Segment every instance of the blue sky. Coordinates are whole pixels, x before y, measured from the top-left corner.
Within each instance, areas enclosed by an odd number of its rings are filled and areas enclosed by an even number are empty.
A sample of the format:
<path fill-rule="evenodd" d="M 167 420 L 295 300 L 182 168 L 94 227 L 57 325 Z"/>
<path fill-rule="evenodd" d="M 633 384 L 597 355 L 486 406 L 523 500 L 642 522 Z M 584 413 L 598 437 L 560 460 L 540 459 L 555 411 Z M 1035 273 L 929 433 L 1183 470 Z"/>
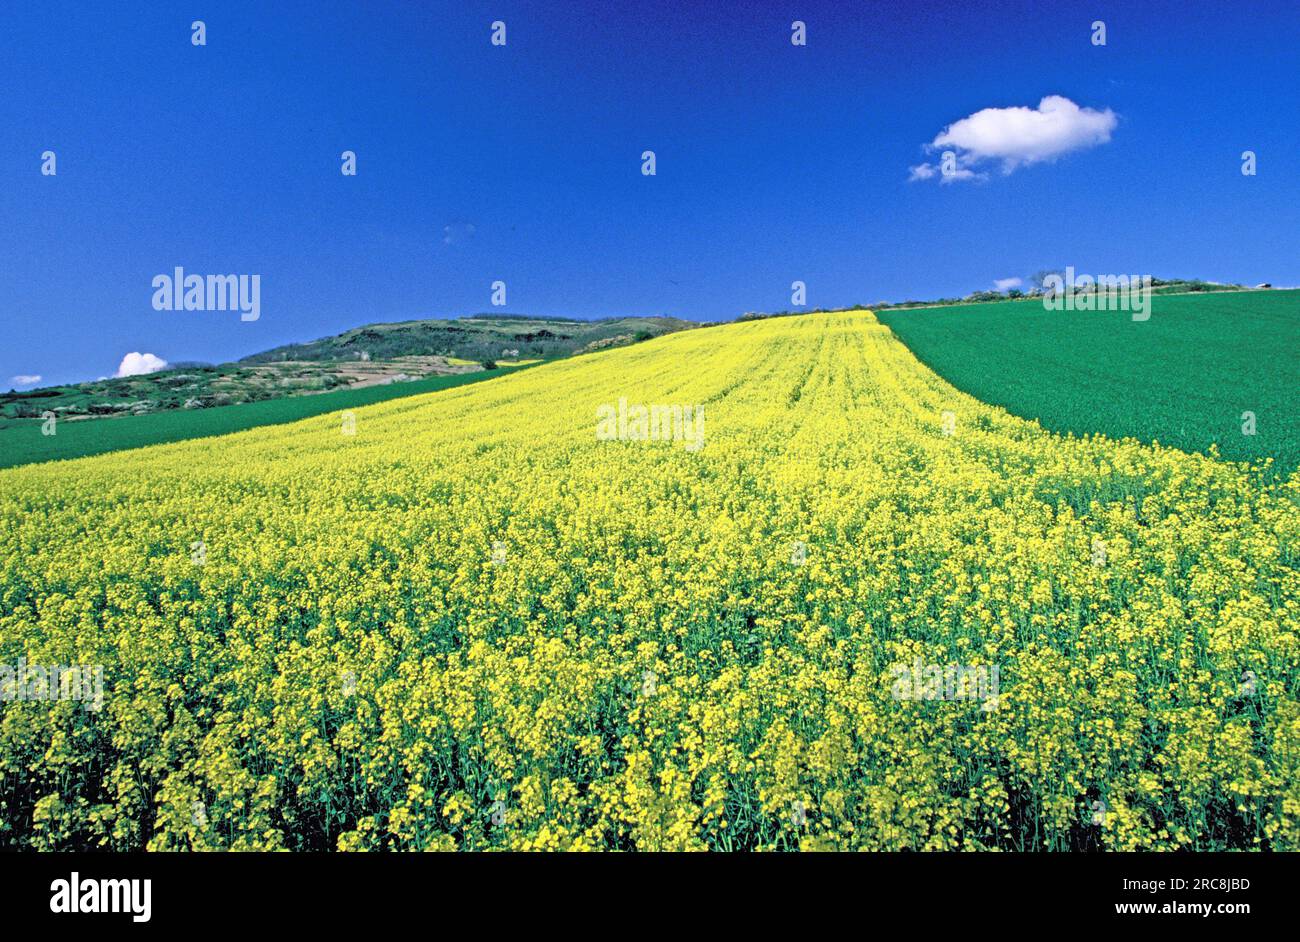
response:
<path fill-rule="evenodd" d="M 964 294 L 1045 267 L 1300 285 L 1300 4 L 1278 3 L 818 3 L 599 3 L 227 2 L 14 4 L 0 8 L 0 387 L 16 376 L 42 376 L 42 384 L 111 376 L 126 352 L 217 362 L 370 322 L 489 311 L 492 281 L 506 281 L 508 312 L 586 317 L 654 313 L 709 320 L 790 307 L 790 282 L 804 280 L 812 307 Z M 909 168 L 939 157 L 922 149 L 947 127 L 985 108 L 1033 107 L 1051 95 L 1114 117 L 1109 139 L 1004 174 L 998 161 L 984 161 L 984 181 L 909 180 Z M 153 310 L 151 279 L 178 266 L 196 274 L 260 274 L 261 318 L 243 323 L 237 313 Z M 341 151 L 357 152 L 357 176 L 340 174 Z M 1241 151 L 1257 152 L 1258 175 L 1241 175 Z M 492 21 L 506 21 L 506 47 L 490 45 Z M 807 46 L 791 45 L 791 21 L 807 23 Z M 205 21 L 207 46 L 191 45 L 191 21 Z M 656 151 L 657 175 L 641 175 L 641 153 Z M 57 154 L 57 176 L 40 174 L 43 151 Z M 1093 21 L 1106 22 L 1106 46 L 1091 44 Z"/>

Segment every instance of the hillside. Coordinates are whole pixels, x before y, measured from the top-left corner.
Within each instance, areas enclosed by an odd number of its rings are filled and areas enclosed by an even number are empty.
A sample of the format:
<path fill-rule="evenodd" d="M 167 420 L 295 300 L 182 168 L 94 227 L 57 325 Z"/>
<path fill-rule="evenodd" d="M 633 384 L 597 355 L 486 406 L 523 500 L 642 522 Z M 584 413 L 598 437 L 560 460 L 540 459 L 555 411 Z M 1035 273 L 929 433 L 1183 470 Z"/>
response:
<path fill-rule="evenodd" d="M 389 359 L 399 356 L 433 356 L 475 361 L 505 359 L 552 359 L 602 348 L 638 342 L 670 332 L 697 327 L 695 323 L 672 318 L 648 317 L 613 318 L 590 321 L 510 315 L 481 314 L 453 320 L 422 320 L 368 325 L 315 341 L 278 347 L 240 360 L 244 364 L 259 364 L 283 361 L 332 362 L 362 359 Z"/>
<path fill-rule="evenodd" d="M 561 357 L 640 341 L 698 325 L 673 318 L 631 317 L 587 321 L 502 315 L 479 315 L 455 320 L 422 320 L 362 326 L 332 337 L 275 348 L 228 364 L 180 364 L 156 373 L 0 394 L 0 429 L 17 425 L 38 425 L 43 415 L 53 413 L 60 421 L 209 408 L 450 375 Z"/>
<path fill-rule="evenodd" d="M 1132 442 L 1061 437 L 959 391 L 921 364 L 870 312 L 763 320 L 683 332 L 596 356 L 563 359 L 487 382 L 357 409 L 351 435 L 336 414 L 212 438 L 0 473 L 0 658 L 102 665 L 102 710 L 74 702 L 9 704 L 0 715 L 0 776 L 7 848 L 93 849 L 1144 850 L 1300 849 L 1300 709 L 1294 680 L 1300 673 L 1300 514 L 1295 487 L 1224 462 Z"/>
<path fill-rule="evenodd" d="M 401 397 L 437 391 L 500 377 L 506 370 L 487 371 L 479 369 L 394 383 L 360 384 L 311 395 L 287 396 L 200 409 L 173 409 L 135 415 L 112 421 L 58 421 L 53 434 L 45 434 L 45 421 L 16 421 L 0 426 L 0 468 L 50 461 L 70 459 L 197 438 L 223 435 L 256 427 L 290 422 L 330 412 L 336 413 Z"/>
<path fill-rule="evenodd" d="M 927 365 L 967 393 L 1059 432 L 1134 438 L 1204 453 L 1214 446 L 1224 458 L 1247 461 L 1272 460 L 1283 475 L 1300 466 L 1300 324 L 1300 289 L 1158 296 L 1146 321 L 1135 321 L 1124 312 L 1047 311 L 1039 299 L 878 313 L 879 318 Z"/>

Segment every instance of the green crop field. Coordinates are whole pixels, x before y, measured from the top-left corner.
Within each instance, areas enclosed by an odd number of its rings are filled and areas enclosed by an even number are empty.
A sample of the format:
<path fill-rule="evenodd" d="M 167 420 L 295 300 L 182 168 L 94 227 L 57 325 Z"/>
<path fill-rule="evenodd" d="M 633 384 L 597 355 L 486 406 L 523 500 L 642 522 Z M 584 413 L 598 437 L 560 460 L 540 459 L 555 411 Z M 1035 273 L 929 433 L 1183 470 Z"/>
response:
<path fill-rule="evenodd" d="M 1052 312 L 1036 299 L 940 308 L 879 312 L 879 317 L 922 361 L 964 392 L 1061 433 L 1099 433 L 1205 453 L 1214 444 L 1223 458 L 1247 461 L 1274 459 L 1273 471 L 1291 471 L 1300 465 L 1300 289 L 1154 297 L 1149 320 L 1135 322 L 1127 312 Z M 1245 434 L 1249 419 L 1242 414 L 1253 413 L 1256 434 Z"/>
<path fill-rule="evenodd" d="M 205 409 L 171 411 L 135 416 L 57 422 L 54 435 L 43 435 L 41 419 L 8 420 L 0 428 L 0 468 L 44 461 L 83 457 L 112 451 L 223 434 L 266 425 L 284 423 L 339 410 L 355 408 L 413 394 L 426 393 L 489 379 L 496 376 L 529 368 L 521 365 L 512 369 L 447 375 L 427 379 Z"/>

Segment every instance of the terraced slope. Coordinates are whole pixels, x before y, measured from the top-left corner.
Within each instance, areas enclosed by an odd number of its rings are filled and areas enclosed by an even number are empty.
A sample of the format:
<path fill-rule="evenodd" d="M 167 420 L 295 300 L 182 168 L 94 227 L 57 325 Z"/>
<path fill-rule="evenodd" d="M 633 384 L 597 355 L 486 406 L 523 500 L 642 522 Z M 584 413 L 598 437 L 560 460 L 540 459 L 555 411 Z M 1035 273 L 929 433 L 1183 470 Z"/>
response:
<path fill-rule="evenodd" d="M 6 703 L 0 716 L 0 843 L 14 847 L 262 848 L 1191 848 L 1300 849 L 1300 575 L 1300 481 L 1265 480 L 1203 456 L 1098 438 L 1066 441 L 958 392 L 922 366 L 869 312 L 788 318 L 689 331 L 479 384 L 359 409 L 351 436 L 336 415 L 227 436 L 0 473 L 0 663 L 104 665 L 102 709 L 78 701 Z M 619 438 L 620 398 L 634 434 L 637 404 L 704 407 L 703 443 Z M 949 684 L 947 664 L 979 675 L 978 686 Z"/>

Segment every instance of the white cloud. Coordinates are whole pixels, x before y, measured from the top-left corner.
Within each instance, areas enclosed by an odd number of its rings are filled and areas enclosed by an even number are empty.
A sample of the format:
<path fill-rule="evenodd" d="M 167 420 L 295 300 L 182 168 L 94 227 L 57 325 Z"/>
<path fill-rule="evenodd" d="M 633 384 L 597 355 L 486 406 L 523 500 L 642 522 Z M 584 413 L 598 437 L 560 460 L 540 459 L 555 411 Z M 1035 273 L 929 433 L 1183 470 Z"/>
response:
<path fill-rule="evenodd" d="M 34 385 L 38 383 L 42 380 L 42 376 L 37 374 L 29 375 L 21 374 L 11 377 L 11 381 L 15 386 Z"/>
<path fill-rule="evenodd" d="M 167 366 L 167 362 L 150 353 L 133 352 L 126 354 L 123 358 L 115 376 L 119 378 L 123 377 L 144 375 L 156 372 L 163 369 Z"/>
<path fill-rule="evenodd" d="M 996 290 L 1001 292 L 1013 288 L 1020 288 L 1023 284 L 1022 278 L 1017 277 L 1009 277 L 1011 278 L 997 279 L 993 282 Z"/>
<path fill-rule="evenodd" d="M 950 125 L 925 147 L 927 151 L 948 150 L 955 154 L 957 171 L 942 175 L 942 183 L 959 179 L 977 179 L 983 176 L 970 168 L 987 161 L 1000 161 L 1002 172 L 1008 174 L 1023 166 L 1054 159 L 1071 152 L 1107 143 L 1118 122 L 1118 116 L 1109 108 L 1100 111 L 1079 105 L 1061 95 L 1043 97 L 1036 109 L 1023 106 L 983 109 Z M 910 168 L 909 180 L 928 180 L 940 174 L 940 168 L 927 163 Z"/>

